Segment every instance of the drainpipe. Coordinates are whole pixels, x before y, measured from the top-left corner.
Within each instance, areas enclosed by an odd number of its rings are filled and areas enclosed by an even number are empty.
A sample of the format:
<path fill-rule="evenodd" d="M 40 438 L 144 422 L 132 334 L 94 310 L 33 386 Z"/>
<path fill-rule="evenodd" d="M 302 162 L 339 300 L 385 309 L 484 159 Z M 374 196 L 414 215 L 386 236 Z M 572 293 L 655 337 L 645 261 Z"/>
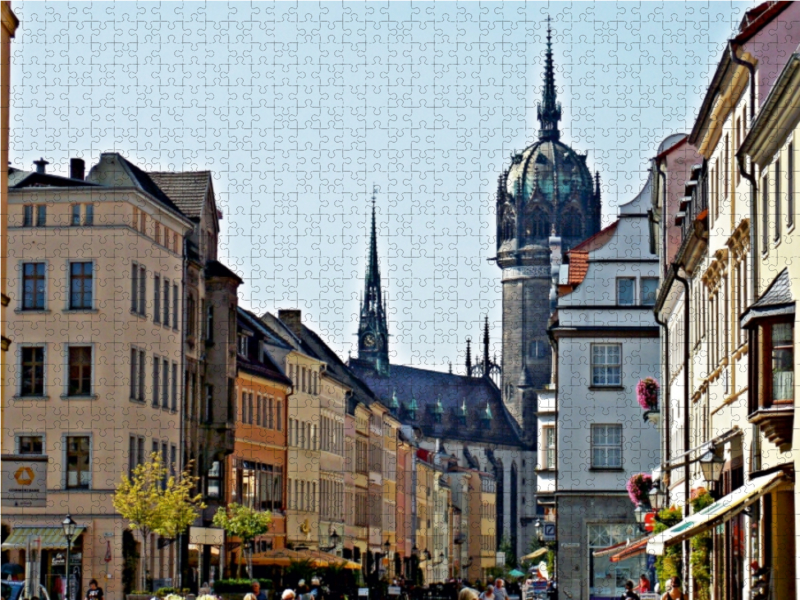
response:
<path fill-rule="evenodd" d="M 181 352 L 180 364 L 181 368 L 181 386 L 183 402 L 175 408 L 181 411 L 179 421 L 180 425 L 179 430 L 178 466 L 176 470 L 178 474 L 183 472 L 184 467 L 185 439 L 185 431 L 187 415 L 185 410 L 187 406 L 186 389 L 186 356 L 185 347 L 187 318 L 186 301 L 187 259 L 187 238 L 185 233 L 182 240 L 182 254 L 181 306 L 182 320 L 180 328 Z M 175 565 L 179 589 L 183 588 L 183 572 L 184 556 L 183 552 L 184 544 L 184 535 L 179 533 L 177 541 L 176 564 Z M 186 547 L 188 556 L 188 544 Z"/>
<path fill-rule="evenodd" d="M 758 283 L 757 246 L 757 216 L 756 212 L 757 192 L 757 186 L 755 178 L 755 170 L 748 172 L 746 168 L 746 161 L 744 156 L 737 154 L 737 158 L 740 174 L 750 182 L 750 231 L 751 271 L 750 304 L 752 305 L 758 297 L 757 287 Z M 731 59 L 735 64 L 745 67 L 749 73 L 750 129 L 755 119 L 755 65 L 738 57 L 736 53 L 736 46 L 734 40 L 729 40 L 729 50 Z"/>
<path fill-rule="evenodd" d="M 664 375 L 662 379 L 662 402 L 663 410 L 664 460 L 668 463 L 671 454 L 670 405 L 669 331 L 668 323 L 659 318 L 658 312 L 654 311 L 655 321 L 663 328 L 664 344 L 665 351 L 663 355 Z M 666 275 L 667 267 L 667 189 L 666 174 L 661 170 L 660 165 L 656 162 L 656 171 L 661 179 L 663 192 L 662 199 L 661 224 L 662 232 L 662 259 L 664 273 L 662 277 Z M 666 477 L 667 481 L 663 481 L 665 492 L 665 506 L 669 506 L 669 498 L 670 492 L 668 483 L 669 479 L 668 471 L 662 467 L 662 480 Z"/>
<path fill-rule="evenodd" d="M 678 274 L 677 265 L 675 265 L 675 278 L 684 286 L 684 313 L 683 366 L 684 392 L 684 428 L 683 437 L 685 450 L 690 448 L 690 420 L 689 416 L 690 400 L 690 393 L 689 389 L 690 381 L 689 372 L 690 342 L 689 338 L 690 328 L 690 288 L 688 280 Z M 688 463 L 684 471 L 684 480 L 683 484 L 685 497 L 684 510 L 684 519 L 689 516 L 689 506 L 690 486 L 689 479 L 690 469 Z M 684 582 L 688 581 L 690 548 L 688 539 L 683 542 L 683 558 L 686 566 L 683 578 Z"/>

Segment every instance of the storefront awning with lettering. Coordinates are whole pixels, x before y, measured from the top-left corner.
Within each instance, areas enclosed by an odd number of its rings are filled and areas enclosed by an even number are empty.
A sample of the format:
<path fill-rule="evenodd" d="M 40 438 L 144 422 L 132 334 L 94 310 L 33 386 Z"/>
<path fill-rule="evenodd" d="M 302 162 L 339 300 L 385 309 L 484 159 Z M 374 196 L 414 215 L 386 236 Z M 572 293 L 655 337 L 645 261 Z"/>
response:
<path fill-rule="evenodd" d="M 42 549 L 67 549 L 67 542 L 63 530 L 60 526 L 39 527 L 19 526 L 14 528 L 10 535 L 2 544 L 2 550 L 22 549 L 26 549 L 28 544 L 28 539 L 32 537 L 32 544 L 38 544 L 40 539 Z M 78 539 L 85 530 L 85 526 L 78 526 L 73 541 Z"/>
<path fill-rule="evenodd" d="M 751 504 L 780 485 L 785 477 L 783 471 L 779 471 L 758 477 L 747 482 L 741 487 L 700 511 L 691 515 L 672 527 L 650 538 L 647 544 L 647 554 L 663 555 L 666 548 L 684 541 L 734 517 Z"/>

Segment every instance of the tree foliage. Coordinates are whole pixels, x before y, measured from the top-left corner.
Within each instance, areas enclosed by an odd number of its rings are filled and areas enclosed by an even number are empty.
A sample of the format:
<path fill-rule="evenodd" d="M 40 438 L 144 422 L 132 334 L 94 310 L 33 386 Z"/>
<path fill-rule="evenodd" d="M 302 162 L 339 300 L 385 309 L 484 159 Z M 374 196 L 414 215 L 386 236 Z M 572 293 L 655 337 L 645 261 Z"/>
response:
<path fill-rule="evenodd" d="M 150 456 L 149 460 L 135 467 L 131 477 L 126 474 L 122 475 L 121 481 L 112 497 L 112 502 L 115 509 L 128 523 L 128 528 L 132 531 L 139 531 L 142 537 L 142 561 L 147 565 L 147 541 L 151 533 L 155 533 L 165 538 L 173 539 L 186 530 L 205 507 L 201 495 L 192 496 L 191 492 L 198 479 L 190 474 L 191 465 L 178 477 L 168 475 L 169 468 L 164 463 L 160 453 L 153 452 Z"/>
<path fill-rule="evenodd" d="M 691 538 L 690 544 L 691 548 L 690 564 L 695 585 L 695 595 L 698 600 L 711 600 L 711 562 L 712 538 L 709 530 Z M 713 498 L 709 492 L 702 487 L 693 492 L 690 498 L 690 503 L 694 513 L 702 510 L 714 502 Z"/>
<path fill-rule="evenodd" d="M 657 578 L 660 583 L 661 589 L 665 589 L 666 581 L 672 577 L 681 575 L 682 553 L 681 544 L 676 544 L 665 549 L 664 555 L 656 557 L 656 570 Z M 673 506 L 662 510 L 658 513 L 658 519 L 654 524 L 653 533 L 657 534 L 665 531 L 682 520 L 682 514 L 681 509 Z"/>
<path fill-rule="evenodd" d="M 271 512 L 267 511 L 258 511 L 243 505 L 232 503 L 225 507 L 220 507 L 214 516 L 213 523 L 216 527 L 224 529 L 227 534 L 240 539 L 244 548 L 249 546 L 256 537 L 267 533 L 272 522 Z M 237 577 L 241 577 L 242 556 L 244 552 L 240 552 L 237 568 Z"/>

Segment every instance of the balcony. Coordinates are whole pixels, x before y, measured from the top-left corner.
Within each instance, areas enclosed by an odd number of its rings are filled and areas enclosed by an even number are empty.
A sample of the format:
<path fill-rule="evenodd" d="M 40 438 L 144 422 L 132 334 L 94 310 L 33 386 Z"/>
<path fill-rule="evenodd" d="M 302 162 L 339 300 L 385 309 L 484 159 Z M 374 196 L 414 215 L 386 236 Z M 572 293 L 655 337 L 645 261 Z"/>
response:
<path fill-rule="evenodd" d="M 771 442 L 780 448 L 791 445 L 794 419 L 794 404 L 786 403 L 784 404 L 774 404 L 768 407 L 760 407 L 748 417 L 749 422 L 757 425 L 764 436 Z"/>

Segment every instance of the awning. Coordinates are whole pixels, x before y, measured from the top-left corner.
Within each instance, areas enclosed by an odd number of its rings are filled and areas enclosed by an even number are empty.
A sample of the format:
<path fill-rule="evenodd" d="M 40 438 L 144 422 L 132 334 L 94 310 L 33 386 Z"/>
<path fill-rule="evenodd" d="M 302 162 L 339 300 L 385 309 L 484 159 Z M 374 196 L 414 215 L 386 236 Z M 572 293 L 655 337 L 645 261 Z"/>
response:
<path fill-rule="evenodd" d="M 543 547 L 538 549 L 527 555 L 523 556 L 520 560 L 533 560 L 548 553 L 548 549 L 545 547 Z"/>
<path fill-rule="evenodd" d="M 595 557 L 600 557 L 612 555 L 617 552 L 626 547 L 629 543 L 629 541 L 625 541 L 614 544 L 610 546 L 593 551 L 592 554 Z"/>
<path fill-rule="evenodd" d="M 630 544 L 611 555 L 610 562 L 615 563 L 619 562 L 644 554 L 648 543 L 652 536 L 647 536 Z"/>
<path fill-rule="evenodd" d="M 67 544 L 62 527 L 58 526 L 41 527 L 23 526 L 14 527 L 9 537 L 2 544 L 2 550 L 23 549 L 27 548 L 29 536 L 33 538 L 32 543 L 38 543 L 37 540 L 41 540 L 41 549 L 67 549 Z M 86 527 L 82 526 L 77 526 L 73 542 L 85 531 Z"/>
<path fill-rule="evenodd" d="M 732 518 L 761 497 L 781 484 L 784 479 L 784 474 L 782 470 L 759 477 L 747 482 L 743 486 L 663 532 L 657 534 L 650 538 L 647 544 L 647 554 L 663 555 L 666 547 L 672 546 L 701 533 Z"/>
<path fill-rule="evenodd" d="M 303 562 L 308 561 L 313 568 L 324 568 L 330 566 L 340 566 L 352 570 L 360 570 L 362 565 L 325 552 L 314 550 L 293 550 L 285 548 L 281 548 L 253 554 L 252 559 L 252 564 L 258 566 L 288 566 L 294 562 Z"/>

